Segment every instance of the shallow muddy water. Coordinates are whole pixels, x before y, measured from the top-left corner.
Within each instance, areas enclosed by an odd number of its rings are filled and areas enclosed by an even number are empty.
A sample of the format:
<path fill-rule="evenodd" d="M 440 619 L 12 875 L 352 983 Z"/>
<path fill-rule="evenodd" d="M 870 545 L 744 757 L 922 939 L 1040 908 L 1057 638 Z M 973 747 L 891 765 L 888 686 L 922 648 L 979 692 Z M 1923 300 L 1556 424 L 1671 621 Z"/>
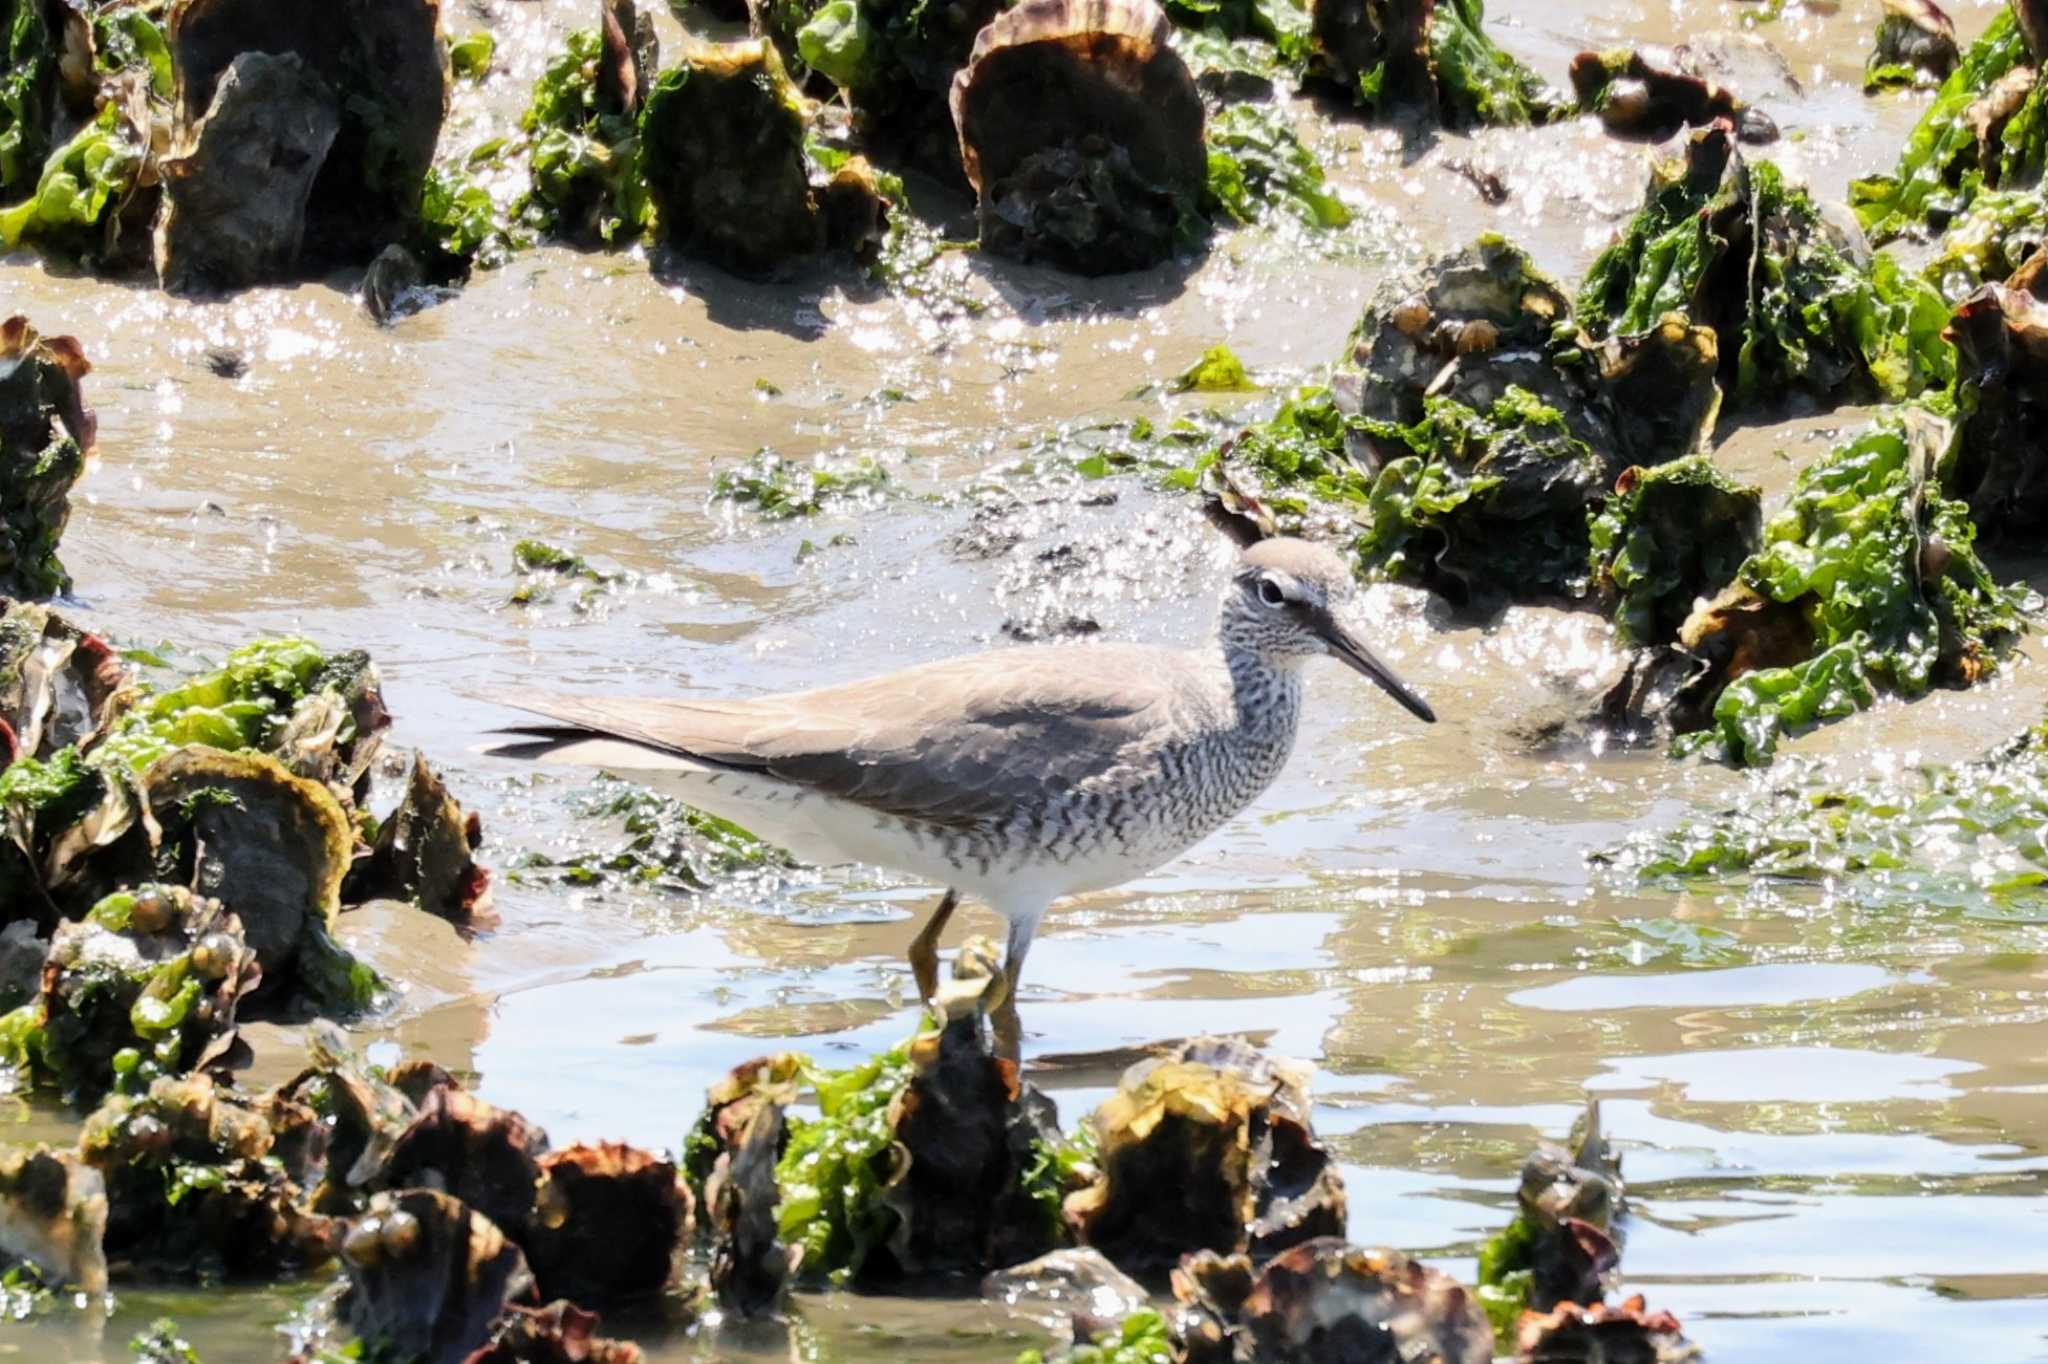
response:
<path fill-rule="evenodd" d="M 1248 232 L 1222 236 L 1201 264 L 1098 283 L 963 257 L 959 289 L 985 307 L 884 297 L 837 275 L 757 287 L 693 265 L 652 273 L 645 257 L 537 250 L 389 331 L 372 326 L 340 280 L 196 307 L 144 290 L 55 276 L 23 257 L 0 266 L 0 309 L 84 341 L 101 442 L 64 546 L 83 620 L 126 644 L 171 640 L 205 654 L 282 629 L 374 652 L 403 744 L 424 748 L 487 823 L 501 923 L 467 944 L 431 919 L 352 916 L 345 935 L 407 991 L 372 1027 L 380 1058 L 429 1054 L 565 1142 L 607 1136 L 673 1149 L 716 1075 L 757 1052 L 796 1046 L 833 1061 L 884 1048 L 913 1023 L 904 953 L 932 893 L 865 872 L 799 875 L 692 896 L 576 890 L 517 863 L 611 835 L 570 812 L 575 783 L 472 755 L 504 713 L 463 693 L 524 685 L 711 693 L 804 687 L 1003 641 L 1003 626 L 1085 616 L 1116 638 L 1188 642 L 1206 633 L 1229 551 L 1189 505 L 1135 474 L 1091 482 L 1024 467 L 1090 424 L 1229 404 L 1144 391 L 1225 338 L 1264 379 L 1292 382 L 1331 357 L 1385 273 L 1490 228 L 1520 239 L 1550 273 L 1573 280 L 1638 200 L 1648 150 L 1604 138 L 1591 121 L 1413 146 L 1300 106 L 1305 125 L 1369 224 L 1338 252 Z M 1718 1361 L 2048 1360 L 2048 899 L 1939 909 L 1808 891 L 1638 889 L 1588 866 L 1585 854 L 1729 797 L 1743 777 L 1649 753 L 1539 752 L 1519 737 L 1568 705 L 1615 657 L 1597 616 L 1524 608 L 1480 629 L 1411 591 L 1377 587 L 1378 644 L 1444 717 L 1425 730 L 1338 669 L 1317 674 L 1297 759 L 1254 810 L 1156 876 L 1052 911 L 1025 979 L 1026 1061 L 1071 1124 L 1104 1094 L 1132 1045 L 1205 1031 L 1234 1031 L 1319 1065 L 1317 1123 L 1344 1157 L 1353 1240 L 1413 1250 L 1470 1279 L 1475 1246 L 1506 1219 L 1520 1158 L 1599 1094 L 1633 1198 L 1624 1272 Z M 1044 1331 L 986 1304 L 840 1296 L 803 1298 L 793 1325 L 741 1330 L 608 1318 L 658 1360 L 1007 1361 Z M 1770 154 L 1838 198 L 1850 177 L 1888 166 L 1918 104 L 1858 92 L 1878 0 L 1847 0 L 1762 24 L 1800 88 L 1761 100 L 1789 135 Z M 122 1293 L 112 1321 L 0 1325 L 0 1359 L 115 1361 L 139 1324 L 172 1313 L 210 1364 L 277 1359 L 308 1286 Z M 1787 748 L 1849 772 L 1973 755 L 2042 716 L 2048 675 L 2024 659 L 1986 687 L 1878 709 Z M 1495 35 L 1557 82 L 1579 48 L 1735 29 L 1758 5 L 1494 0 Z M 891 491 L 784 523 L 707 500 L 714 474 L 767 448 L 791 459 L 878 460 Z M 509 116 L 563 30 L 587 22 L 587 0 L 450 5 L 447 27 L 497 29 L 502 71 L 460 111 L 472 130 Z M 630 578 L 618 591 L 512 607 L 512 542 L 533 536 Z M 1774 491 L 1847 413 L 1736 432 L 1722 462 Z M 73 1116 L 4 1099 L 0 1138 L 70 1137 Z M 292 1030 L 256 1029 L 261 1077 L 296 1068 Z M 223 380 L 204 363 L 209 345 L 241 350 L 248 374 Z M 1459 165 L 1499 173 L 1509 199 L 1488 207 Z M 1958 29 L 1973 37 L 1995 7 L 1957 0 Z M 947 940 L 996 927 L 977 910 Z"/>

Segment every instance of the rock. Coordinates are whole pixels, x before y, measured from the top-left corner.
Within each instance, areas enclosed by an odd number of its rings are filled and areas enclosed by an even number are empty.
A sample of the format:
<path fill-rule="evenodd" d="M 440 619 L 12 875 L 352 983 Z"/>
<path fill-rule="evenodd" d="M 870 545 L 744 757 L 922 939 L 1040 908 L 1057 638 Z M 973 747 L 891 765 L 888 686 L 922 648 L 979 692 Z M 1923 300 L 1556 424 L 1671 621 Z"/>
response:
<path fill-rule="evenodd" d="M 293 278 L 298 272 L 314 185 L 341 126 L 334 92 L 316 70 L 296 55 L 252 52 L 235 57 L 222 72 L 202 116 L 179 122 L 171 155 L 163 160 L 164 204 L 157 228 L 155 258 L 160 283 L 175 293 L 210 293 Z"/>

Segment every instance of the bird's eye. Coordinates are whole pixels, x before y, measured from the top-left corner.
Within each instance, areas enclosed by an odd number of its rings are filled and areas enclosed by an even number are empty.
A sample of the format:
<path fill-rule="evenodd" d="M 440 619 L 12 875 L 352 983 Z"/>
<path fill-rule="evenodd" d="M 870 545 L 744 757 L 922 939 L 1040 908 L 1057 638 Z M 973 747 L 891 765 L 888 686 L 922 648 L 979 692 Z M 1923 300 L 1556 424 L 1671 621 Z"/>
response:
<path fill-rule="evenodd" d="M 1286 598 L 1284 591 L 1278 583 L 1269 578 L 1263 578 L 1258 581 L 1257 588 L 1259 599 L 1267 606 L 1276 608 L 1284 605 Z"/>

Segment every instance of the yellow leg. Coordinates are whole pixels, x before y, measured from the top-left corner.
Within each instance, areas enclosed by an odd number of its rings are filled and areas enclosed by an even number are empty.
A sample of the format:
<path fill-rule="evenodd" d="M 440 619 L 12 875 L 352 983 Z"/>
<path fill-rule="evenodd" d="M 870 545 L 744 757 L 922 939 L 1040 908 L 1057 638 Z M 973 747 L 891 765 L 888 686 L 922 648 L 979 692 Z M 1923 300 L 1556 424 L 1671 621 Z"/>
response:
<path fill-rule="evenodd" d="M 958 903 L 957 891 L 949 888 L 926 925 L 910 945 L 908 956 L 921 1000 L 931 1006 L 936 998 L 938 982 L 938 966 L 937 943 Z"/>
<path fill-rule="evenodd" d="M 982 1007 L 990 1019 L 998 1057 L 1021 1064 L 1021 1020 L 1017 1007 L 1017 991 L 1024 963 L 1036 926 L 1035 916 L 1024 924 L 1012 924 L 1003 969 L 982 996 Z"/>

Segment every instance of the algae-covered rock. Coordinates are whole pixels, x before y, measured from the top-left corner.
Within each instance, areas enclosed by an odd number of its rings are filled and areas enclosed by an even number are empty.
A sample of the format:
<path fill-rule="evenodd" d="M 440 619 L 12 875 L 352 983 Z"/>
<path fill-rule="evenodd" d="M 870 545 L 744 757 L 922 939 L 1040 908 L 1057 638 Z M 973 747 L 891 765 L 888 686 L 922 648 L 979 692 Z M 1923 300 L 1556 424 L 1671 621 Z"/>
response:
<path fill-rule="evenodd" d="M 1305 1078 L 1239 1042 L 1204 1040 L 1186 1044 L 1165 1056 L 1133 1066 L 1091 1120 L 1100 1175 L 1091 1186 L 1066 1198 L 1065 1215 L 1081 1242 L 1100 1250 L 1124 1270 L 1162 1269 L 1192 1251 L 1246 1252 L 1264 1257 L 1316 1237 L 1342 1235 L 1346 1200 L 1334 1160 L 1309 1129 Z"/>
<path fill-rule="evenodd" d="M 113 1095 L 88 1119 L 80 1138 L 80 1153 L 105 1179 L 109 1208 L 105 1244 L 108 1259 L 125 1273 L 196 1278 L 266 1279 L 282 1277 L 325 1262 L 333 1254 L 339 1225 L 304 1208 L 302 1193 L 276 1158 L 276 1131 L 262 1106 L 233 1094 L 202 1074 L 157 1080 L 143 1096 Z"/>
<path fill-rule="evenodd" d="M 494 1338 L 508 1309 L 531 1294 L 534 1280 L 520 1249 L 490 1220 L 451 1196 L 427 1188 L 378 1195 L 365 1213 L 350 1224 L 340 1247 L 349 1285 L 341 1308 L 347 1325 L 368 1348 L 371 1356 L 415 1360 L 422 1364 L 463 1364 Z"/>
<path fill-rule="evenodd" d="M 1379 469 L 1366 496 L 1369 523 L 1356 549 L 1362 559 L 1393 577 L 1412 579 L 1463 603 L 1503 596 L 1574 595 L 1584 582 L 1589 551 L 1588 507 L 1610 482 L 1605 459 L 1572 432 L 1563 412 L 1512 386 L 1488 408 L 1479 411 L 1454 399 L 1426 399 L 1422 419 L 1410 426 L 1368 420 L 1362 427 Z"/>
<path fill-rule="evenodd" d="M 1484 0 L 1312 0 L 1309 6 L 1314 42 L 1311 70 L 1345 89 L 1361 108 L 1380 117 L 1406 116 L 1456 129 L 1482 124 L 1519 125 L 1548 122 L 1566 111 L 1563 101 L 1535 73 L 1495 44 L 1484 30 Z"/>
<path fill-rule="evenodd" d="M 203 1068 L 236 1057 L 236 1019 L 239 1003 L 261 978 L 256 955 L 245 940 L 239 920 L 217 903 L 173 886 L 152 884 L 108 895 L 83 919 L 58 925 L 46 954 L 37 999 L 0 1020 L 0 1057 L 18 1067 L 30 1081 L 44 1083 L 76 1101 L 91 1102 L 111 1088 L 138 1094 L 160 1077 Z"/>
<path fill-rule="evenodd" d="M 1201 99 L 1186 66 L 1171 46 L 1169 21 L 1151 0 L 1027 0 L 991 22 L 976 39 L 970 60 L 952 81 L 951 106 L 965 172 L 977 195 L 982 245 L 991 251 L 1092 276 L 1148 268 L 1198 240 L 1207 226 L 1200 210 L 1207 172 Z"/>
<path fill-rule="evenodd" d="M 1576 323 L 1592 341 L 1646 333 L 1672 314 L 1717 333 L 1721 383 L 1738 409 L 1779 402 L 1784 394 L 1803 394 L 1816 403 L 1909 397 L 1949 381 L 1954 359 L 1939 337 L 1946 306 L 1933 286 L 1904 272 L 1886 255 L 1865 260 L 1866 249 L 1768 161 L 1749 161 L 1736 152 L 1732 128 L 1723 122 L 1693 135 L 1683 160 L 1657 166 L 1644 205 L 1589 271 L 1576 299 Z"/>
<path fill-rule="evenodd" d="M 655 81 L 642 118 L 642 163 L 663 240 L 685 253 L 702 256 L 739 273 L 761 276 L 816 255 L 825 246 L 825 219 L 811 186 L 809 164 L 804 152 L 805 116 L 771 44 L 757 41 L 697 47 Z"/>
<path fill-rule="evenodd" d="M 1618 1305 L 1563 1303 L 1546 1313 L 1530 1313 L 1521 1319 L 1514 1331 L 1515 1358 L 1523 1364 L 1688 1364 L 1701 1358 L 1700 1348 L 1685 1338 L 1677 1318 L 1667 1311 L 1649 1312 L 1642 1295 L 1633 1295 Z"/>
<path fill-rule="evenodd" d="M 1013 1064 L 993 1054 L 974 1008 L 966 1007 L 940 1030 L 928 1030 L 851 1071 L 812 1072 L 821 1114 L 817 1120 L 793 1121 L 777 1168 L 779 1237 L 799 1254 L 803 1274 L 872 1284 L 932 1273 L 983 1272 L 1048 1250 L 1057 1233 L 1056 1221 L 1037 1189 L 1041 1152 L 1058 1138 L 1050 1103 L 1017 1080 Z"/>
<path fill-rule="evenodd" d="M 1932 0 L 1885 0 L 1872 52 L 1865 66 L 1864 86 L 1866 93 L 1896 86 L 1937 86 L 1953 72 L 1961 59 L 1951 18 Z"/>
<path fill-rule="evenodd" d="M 70 579 L 56 553 L 69 515 L 69 494 L 95 448 L 96 418 L 83 401 L 81 382 L 91 367 L 74 337 L 43 337 L 24 317 L 14 316 L 0 324 L 0 595 L 40 597 L 68 590 Z"/>
<path fill-rule="evenodd" d="M 1956 439 L 1951 420 L 1935 411 L 1910 406 L 1883 411 L 1870 425 L 1800 471 L 1787 504 L 1765 524 L 1761 550 L 1743 565 L 1736 585 L 1694 613 L 1680 630 L 1680 643 L 1712 664 L 1720 689 L 1702 743 L 1736 764 L 1769 761 L 1780 737 L 1867 708 L 1881 689 L 1910 699 L 1937 685 L 1966 685 L 1992 672 L 2023 626 L 2015 596 L 1995 583 L 1974 550 L 1975 531 L 1967 504 L 1943 495 L 1938 478 Z"/>
<path fill-rule="evenodd" d="M 986 1044 L 976 1011 L 965 1008 L 937 1032 L 923 1032 L 910 1043 L 908 1081 L 889 1112 L 900 1170 L 880 1196 L 896 1220 L 886 1245 L 896 1270 L 907 1276 L 980 1272 L 1030 1259 L 1054 1247 L 1059 1230 L 1037 1205 L 1025 1178 L 1044 1147 L 1060 1140 L 1053 1102 L 1021 1081 L 1015 1062 L 996 1056 Z"/>
<path fill-rule="evenodd" d="M 70 642 L 71 655 L 47 654 L 60 677 L 20 675 L 24 698 L 47 697 L 70 717 L 0 774 L 0 803 L 8 836 L 0 841 L 0 877 L 15 889 L 9 908 L 49 921 L 82 915 L 102 896 L 149 882 L 171 882 L 223 902 L 263 961 L 265 1000 L 295 999 L 328 1008 L 361 1009 L 375 997 L 377 978 L 337 947 L 329 931 L 354 849 L 369 766 L 387 721 L 370 662 L 361 654 L 327 654 L 302 639 L 267 640 L 233 652 L 222 668 L 155 692 L 125 680 L 109 650 L 62 623 L 45 620 L 42 636 Z M 9 692 L 7 639 L 30 640 L 37 622 L 18 612 L 0 627 L 0 704 Z M 51 749 L 53 733 L 71 741 Z"/>
<path fill-rule="evenodd" d="M 1597 1103 L 1591 1105 L 1573 1150 L 1545 1144 L 1530 1156 L 1522 1169 L 1515 1218 L 1480 1249 L 1477 1296 L 1503 1341 L 1515 1339 L 1515 1326 L 1525 1311 L 1547 1312 L 1561 1303 L 1597 1303 L 1603 1298 L 1619 1260 L 1616 1224 L 1622 1210 L 1623 1191 L 1619 1163 L 1601 1136 Z"/>
<path fill-rule="evenodd" d="M 299 270 L 313 188 L 341 126 L 337 96 L 311 63 L 294 53 L 247 52 L 234 57 L 215 81 L 211 102 L 200 116 L 181 123 L 170 155 L 163 160 L 164 206 L 157 226 L 155 256 L 158 277 L 167 290 L 189 293 L 229 291 L 293 278 Z"/>
<path fill-rule="evenodd" d="M 1985 285 L 1958 306 L 1947 334 L 1957 349 L 1959 430 L 1940 477 L 1944 489 L 1968 504 L 1975 524 L 1987 538 L 2037 546 L 2048 523 L 2048 337 L 2048 248 L 2043 248 L 2005 283 Z"/>
<path fill-rule="evenodd" d="M 676 1282 L 693 1226 L 693 1198 L 673 1162 L 622 1144 L 609 1142 L 575 1146 L 540 1157 L 533 1215 L 522 1238 L 542 1299 L 564 1298 L 585 1305 L 602 1307 L 656 1297 Z"/>
<path fill-rule="evenodd" d="M 1685 127 L 1706 127 L 1723 118 L 1733 123 L 1744 142 L 1761 143 L 1775 140 L 1779 132 L 1770 117 L 1745 103 L 1735 92 L 1695 70 L 1689 70 L 1681 53 L 1636 48 L 1578 54 L 1570 67 L 1570 79 L 1580 108 L 1598 115 L 1607 131 L 1618 137 L 1661 143 Z"/>
<path fill-rule="evenodd" d="M 1735 482 L 1704 456 L 1692 456 L 1662 465 L 1624 470 L 1602 512 L 1594 519 L 1589 530 L 1594 588 L 1606 599 L 1621 638 L 1632 645 L 1659 644 L 1672 639 L 1700 598 L 1720 592 L 1759 545 L 1762 521 L 1760 489 Z"/>
<path fill-rule="evenodd" d="M 100 1172 L 71 1152 L 19 1146 L 0 1151 L 0 1261 L 28 1263 L 49 1283 L 96 1296 L 107 1291 L 108 1271 L 103 1247 L 108 1211 L 105 1184 Z"/>
<path fill-rule="evenodd" d="M 1570 317 L 1571 301 L 1516 245 L 1489 233 L 1472 244 L 1382 284 L 1351 334 L 1346 366 L 1361 378 L 1339 386 L 1338 393 L 1350 395 L 1349 408 L 1363 417 L 1406 425 L 1423 419 L 1426 397 L 1449 399 L 1474 408 L 1491 407 L 1512 384 L 1542 396 L 1560 396 L 1564 390 L 1549 355 L 1555 331 Z"/>
<path fill-rule="evenodd" d="M 245 935 L 266 971 L 275 978 L 288 976 L 311 933 L 324 933 L 339 908 L 340 888 L 352 854 L 353 838 L 345 814 L 326 787 L 291 775 L 277 760 L 264 754 L 236 753 L 191 744 L 163 757 L 143 774 L 142 789 L 162 833 L 157 846 L 183 849 L 194 884 L 226 903 L 243 924 Z"/>
<path fill-rule="evenodd" d="M 174 142 L 185 147 L 208 142 L 204 126 L 232 69 L 269 71 L 264 97 L 251 99 L 237 155 L 209 155 L 204 165 L 187 167 L 183 192 L 223 202 L 258 191 L 233 179 L 245 174 L 293 188 L 308 176 L 304 156 L 315 162 L 304 210 L 303 268 L 365 263 L 383 246 L 404 236 L 416 213 L 446 111 L 448 67 L 439 29 L 439 0 L 342 0 L 316 5 L 279 5 L 272 0 L 177 0 L 168 13 L 167 34 L 176 77 Z M 267 176 L 260 167 L 263 144 L 273 138 L 278 157 Z M 258 116 L 274 95 L 277 124 L 294 123 L 289 134 Z M 286 59 L 256 68 L 241 61 L 248 53 Z M 335 130 L 324 146 L 316 132 L 331 119 Z M 324 86 L 325 113 L 312 112 Z M 209 190 L 191 182 L 196 176 L 214 181 Z M 182 272 L 163 270 L 168 281 Z"/>

